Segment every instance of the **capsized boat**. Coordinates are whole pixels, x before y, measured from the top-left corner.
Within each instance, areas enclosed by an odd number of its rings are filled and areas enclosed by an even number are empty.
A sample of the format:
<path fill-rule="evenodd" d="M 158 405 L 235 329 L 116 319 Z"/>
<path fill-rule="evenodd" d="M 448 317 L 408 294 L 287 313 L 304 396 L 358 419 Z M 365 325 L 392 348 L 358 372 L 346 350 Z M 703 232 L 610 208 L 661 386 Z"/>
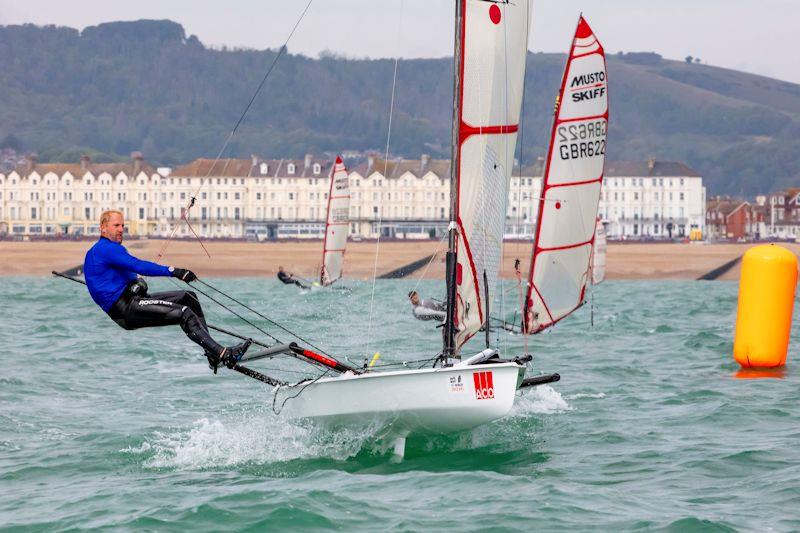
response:
<path fill-rule="evenodd" d="M 403 457 L 406 435 L 414 433 L 438 433 L 468 429 L 504 417 L 511 409 L 518 389 L 559 380 L 558 374 L 524 377 L 531 356 L 523 353 L 507 360 L 489 346 L 489 301 L 498 280 L 508 183 L 512 166 L 522 99 L 530 13 L 530 1 L 457 0 L 456 9 L 456 56 L 450 218 L 446 264 L 447 306 L 442 350 L 425 359 L 420 367 L 388 371 L 368 366 L 357 368 L 320 353 L 291 344 L 244 356 L 241 363 L 286 352 L 326 370 L 320 376 L 293 384 L 279 382 L 272 406 L 292 418 L 306 418 L 333 425 L 385 420 L 397 456 Z M 583 291 L 572 286 L 588 279 L 589 257 L 601 182 L 607 117 L 606 102 L 605 62 L 602 48 L 581 17 L 564 74 L 554 126 L 549 158 L 560 157 L 567 150 L 567 163 L 548 161 L 549 174 L 544 193 L 559 206 L 541 208 L 531 276 L 537 283 L 537 294 L 550 282 L 561 299 L 582 299 Z M 551 254 L 554 262 L 561 261 L 560 249 L 568 256 L 573 247 L 581 252 L 582 261 L 569 261 L 570 283 L 559 283 L 561 270 L 542 270 L 544 254 Z M 473 355 L 464 355 L 465 344 L 482 329 L 486 332 L 486 348 Z M 577 137 L 590 121 L 592 117 L 592 142 L 603 140 L 597 148 L 588 149 Z M 574 228 L 587 220 L 592 221 L 588 235 Z M 529 295 L 526 311 L 540 304 Z M 579 302 L 570 305 L 560 318 L 578 308 Z M 585 169 L 597 171 L 590 181 L 585 175 Z M 591 184 L 591 194 L 583 194 L 583 184 Z M 233 370 L 251 372 L 238 365 Z"/>

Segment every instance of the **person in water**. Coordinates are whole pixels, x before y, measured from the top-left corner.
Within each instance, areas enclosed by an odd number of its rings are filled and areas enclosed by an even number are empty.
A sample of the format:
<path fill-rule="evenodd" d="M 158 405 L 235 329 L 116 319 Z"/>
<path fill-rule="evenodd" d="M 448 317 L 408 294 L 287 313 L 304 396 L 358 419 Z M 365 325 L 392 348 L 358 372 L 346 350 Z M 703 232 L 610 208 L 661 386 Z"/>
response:
<path fill-rule="evenodd" d="M 436 319 L 440 320 L 444 320 L 446 309 L 446 304 L 432 298 L 421 299 L 416 291 L 412 291 L 407 294 L 413 307 L 412 311 L 415 317 L 420 320 L 432 320 Z"/>
<path fill-rule="evenodd" d="M 293 277 L 293 273 L 286 273 L 283 266 L 279 266 L 277 276 L 280 281 L 285 284 L 294 284 L 303 289 L 309 288 L 299 280 Z"/>
<path fill-rule="evenodd" d="M 251 344 L 251 340 L 229 347 L 224 347 L 214 340 L 210 335 L 199 300 L 194 292 L 180 290 L 148 294 L 147 284 L 136 275 L 174 277 L 188 283 L 196 280 L 197 276 L 191 270 L 161 265 L 139 259 L 129 254 L 122 244 L 124 229 L 124 216 L 120 211 L 110 210 L 102 213 L 100 221 L 100 238 L 86 253 L 84 264 L 84 273 L 88 289 L 92 298 L 118 325 L 127 330 L 172 325 L 179 325 L 190 339 L 202 347 L 214 372 L 220 364 L 232 365 L 239 360 Z"/>

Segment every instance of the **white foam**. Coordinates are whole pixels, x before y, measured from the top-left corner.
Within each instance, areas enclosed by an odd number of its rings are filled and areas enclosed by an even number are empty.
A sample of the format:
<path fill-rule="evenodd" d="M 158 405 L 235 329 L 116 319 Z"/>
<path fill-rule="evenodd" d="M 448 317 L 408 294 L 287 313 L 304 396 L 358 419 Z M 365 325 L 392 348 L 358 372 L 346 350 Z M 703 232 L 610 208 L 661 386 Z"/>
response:
<path fill-rule="evenodd" d="M 358 453 L 366 443 L 374 440 L 375 435 L 371 428 L 333 431 L 293 422 L 277 416 L 265 409 L 261 411 L 250 411 L 228 419 L 216 418 L 203 418 L 195 421 L 192 427 L 180 429 L 173 432 L 157 432 L 138 448 L 123 450 L 127 452 L 153 454 L 144 464 L 150 468 L 198 469 L 224 467 L 245 464 L 264 464 L 310 458 L 321 457 L 343 460 Z"/>
<path fill-rule="evenodd" d="M 572 395 L 566 397 L 570 400 L 577 399 L 581 399 L 585 398 L 594 399 L 601 399 L 606 397 L 605 393 L 599 392 L 601 393 L 596 393 L 592 394 L 588 393 L 579 393 Z"/>
<path fill-rule="evenodd" d="M 511 415 L 514 416 L 524 416 L 532 414 L 549 414 L 572 410 L 572 408 L 562 396 L 560 393 L 548 385 L 541 385 L 519 395 L 514 404 Z"/>

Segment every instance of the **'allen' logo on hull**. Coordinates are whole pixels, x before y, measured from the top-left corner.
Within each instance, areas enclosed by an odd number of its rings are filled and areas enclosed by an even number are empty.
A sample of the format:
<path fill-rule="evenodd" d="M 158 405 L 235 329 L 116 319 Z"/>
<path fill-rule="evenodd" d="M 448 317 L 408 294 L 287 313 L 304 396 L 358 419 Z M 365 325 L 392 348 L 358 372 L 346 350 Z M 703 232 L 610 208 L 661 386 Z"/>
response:
<path fill-rule="evenodd" d="M 489 399 L 494 399 L 493 376 L 492 371 L 486 371 L 484 372 L 477 372 L 473 373 L 473 377 L 476 397 L 477 400 Z"/>

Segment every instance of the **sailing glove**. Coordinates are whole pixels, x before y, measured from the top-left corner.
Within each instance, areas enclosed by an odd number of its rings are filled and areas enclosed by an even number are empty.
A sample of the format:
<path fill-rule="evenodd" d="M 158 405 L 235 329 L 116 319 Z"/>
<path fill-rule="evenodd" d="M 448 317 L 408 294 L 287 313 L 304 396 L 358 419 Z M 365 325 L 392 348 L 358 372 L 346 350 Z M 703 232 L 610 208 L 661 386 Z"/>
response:
<path fill-rule="evenodd" d="M 197 277 L 191 270 L 179 268 L 172 268 L 172 276 L 181 280 L 188 283 L 195 281 Z"/>

